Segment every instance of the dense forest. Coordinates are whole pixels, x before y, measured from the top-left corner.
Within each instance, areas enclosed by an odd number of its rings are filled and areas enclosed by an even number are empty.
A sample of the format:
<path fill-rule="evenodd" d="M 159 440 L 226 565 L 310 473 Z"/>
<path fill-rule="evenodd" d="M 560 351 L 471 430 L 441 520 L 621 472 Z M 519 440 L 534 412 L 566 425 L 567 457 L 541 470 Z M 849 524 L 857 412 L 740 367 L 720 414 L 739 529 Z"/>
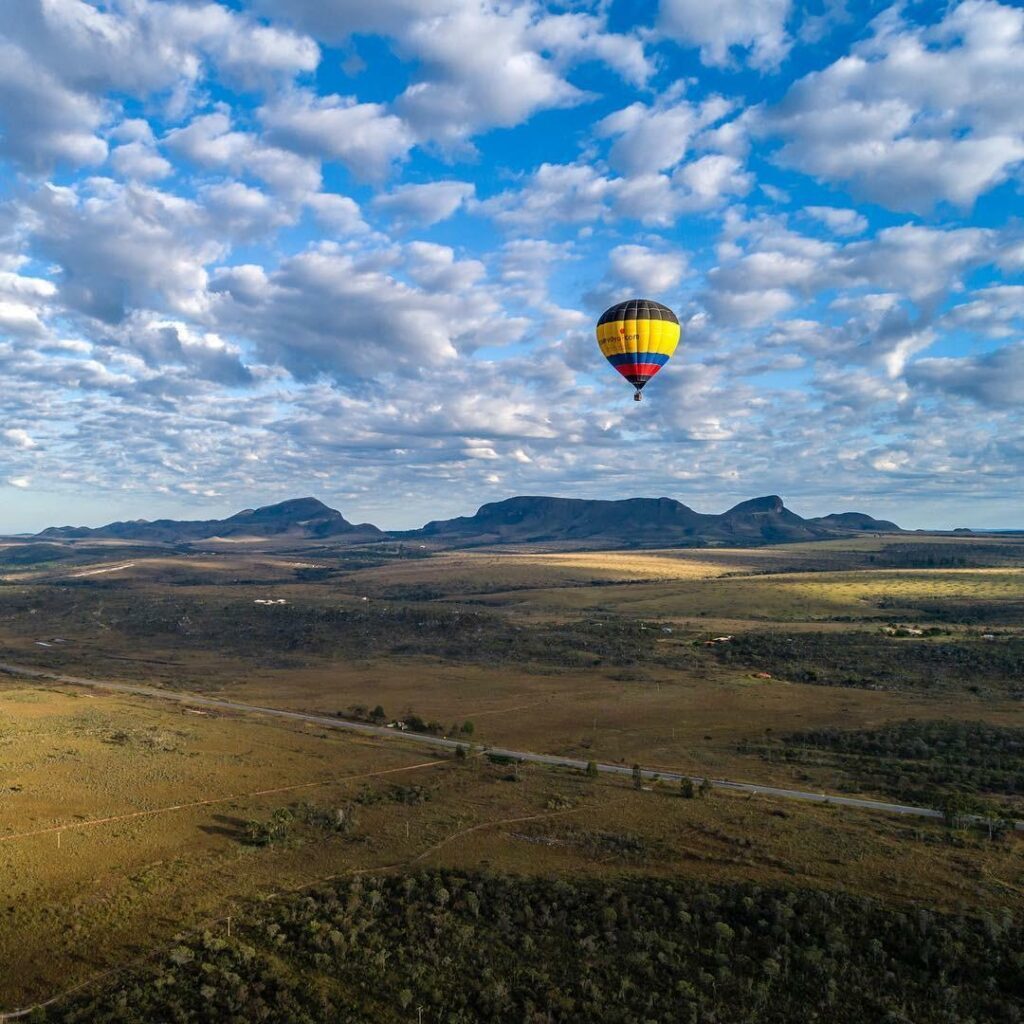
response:
<path fill-rule="evenodd" d="M 1002 727 L 982 722 L 912 719 L 869 730 L 848 730 L 825 728 L 793 733 L 740 747 L 745 752 L 756 751 L 769 760 L 832 767 L 848 776 L 857 786 L 909 800 L 939 805 L 943 796 L 954 793 L 1013 796 L 1024 795 L 1024 728 Z"/>
<path fill-rule="evenodd" d="M 831 1024 L 976 1024 L 1024 1020 L 1024 929 L 1008 915 L 973 919 L 910 908 L 890 909 L 871 901 L 816 891 L 774 890 L 748 885 L 719 886 L 627 877 L 605 881 L 524 878 L 436 871 L 410 876 L 357 878 L 259 906 L 231 939 L 207 935 L 182 940 L 159 961 L 90 995 L 78 995 L 38 1019 L 69 1024 L 113 1022 L 329 1024 L 414 1021 L 436 1024 L 576 1022 L 580 1024 L 786 1024 L 821 1021 Z"/>

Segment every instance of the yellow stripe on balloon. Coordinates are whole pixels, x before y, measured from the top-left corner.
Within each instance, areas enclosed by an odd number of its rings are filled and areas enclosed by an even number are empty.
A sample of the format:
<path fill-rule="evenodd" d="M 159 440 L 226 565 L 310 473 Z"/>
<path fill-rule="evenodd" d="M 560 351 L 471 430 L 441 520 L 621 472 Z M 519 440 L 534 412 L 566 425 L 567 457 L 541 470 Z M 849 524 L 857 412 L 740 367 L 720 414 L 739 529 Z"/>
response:
<path fill-rule="evenodd" d="M 641 319 L 610 321 L 599 325 L 597 331 L 599 346 L 602 353 L 605 357 L 620 354 L 651 353 L 671 356 L 678 345 L 680 337 L 680 329 L 678 324 L 660 320 Z"/>

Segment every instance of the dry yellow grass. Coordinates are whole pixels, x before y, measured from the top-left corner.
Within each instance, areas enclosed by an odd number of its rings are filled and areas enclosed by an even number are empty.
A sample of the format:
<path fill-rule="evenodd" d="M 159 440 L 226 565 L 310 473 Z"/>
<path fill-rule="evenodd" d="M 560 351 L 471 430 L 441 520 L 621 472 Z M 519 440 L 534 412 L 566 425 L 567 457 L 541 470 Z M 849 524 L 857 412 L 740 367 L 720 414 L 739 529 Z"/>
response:
<path fill-rule="evenodd" d="M 892 618 L 893 611 L 877 607 L 881 598 L 912 601 L 925 599 L 1024 600 L 1024 569 L 928 570 L 924 569 L 770 574 L 725 577 L 709 573 L 703 578 L 692 577 L 596 587 L 550 587 L 542 584 L 533 589 L 498 591 L 477 598 L 483 604 L 526 612 L 561 614 L 572 612 L 612 612 L 635 616 L 694 617 L 789 621 L 823 619 L 839 616 L 859 618 Z"/>

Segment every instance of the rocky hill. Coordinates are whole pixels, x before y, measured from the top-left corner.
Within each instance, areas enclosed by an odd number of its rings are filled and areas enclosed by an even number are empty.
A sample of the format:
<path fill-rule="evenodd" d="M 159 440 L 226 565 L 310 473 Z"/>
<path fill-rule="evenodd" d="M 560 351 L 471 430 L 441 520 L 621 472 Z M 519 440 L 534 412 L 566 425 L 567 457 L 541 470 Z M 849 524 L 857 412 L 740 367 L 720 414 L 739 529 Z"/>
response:
<path fill-rule="evenodd" d="M 282 538 L 311 539 L 344 536 L 354 540 L 383 539 L 382 531 L 371 524 L 353 525 L 339 513 L 313 497 L 307 497 L 242 511 L 224 520 L 183 521 L 166 519 L 152 521 L 140 520 L 113 523 L 94 529 L 79 527 L 57 527 L 41 531 L 39 538 L 68 539 L 110 539 L 172 543 L 179 543 L 216 538 Z"/>
<path fill-rule="evenodd" d="M 475 515 L 431 523 L 405 536 L 442 543 L 446 546 L 473 546 L 509 543 L 554 543 L 648 547 L 693 546 L 712 544 L 759 545 L 825 539 L 862 532 L 892 532 L 901 529 L 894 524 L 859 513 L 843 513 L 807 520 L 786 508 L 781 498 L 773 495 L 745 501 L 719 515 L 699 513 L 674 499 L 583 500 L 534 496 L 516 497 L 481 506 Z"/>

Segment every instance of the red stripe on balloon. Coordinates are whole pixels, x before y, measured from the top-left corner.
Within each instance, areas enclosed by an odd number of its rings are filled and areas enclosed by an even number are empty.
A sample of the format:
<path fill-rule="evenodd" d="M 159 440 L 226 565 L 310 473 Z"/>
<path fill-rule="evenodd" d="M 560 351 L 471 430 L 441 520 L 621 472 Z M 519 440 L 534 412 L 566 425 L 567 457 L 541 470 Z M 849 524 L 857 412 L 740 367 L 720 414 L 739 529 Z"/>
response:
<path fill-rule="evenodd" d="M 651 363 L 636 363 L 632 364 L 625 364 L 614 367 L 626 378 L 638 376 L 653 377 L 662 368 L 660 365 Z"/>

